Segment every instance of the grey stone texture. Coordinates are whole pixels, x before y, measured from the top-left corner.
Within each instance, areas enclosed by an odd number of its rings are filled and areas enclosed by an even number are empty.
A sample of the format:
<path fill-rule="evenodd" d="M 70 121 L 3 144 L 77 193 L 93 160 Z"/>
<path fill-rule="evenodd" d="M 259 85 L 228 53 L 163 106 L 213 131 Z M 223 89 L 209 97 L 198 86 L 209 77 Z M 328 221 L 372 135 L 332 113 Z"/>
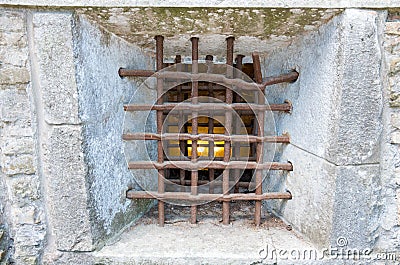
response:
<path fill-rule="evenodd" d="M 88 251 L 93 250 L 89 213 L 87 205 L 86 177 L 87 173 L 87 167 L 83 160 L 84 156 L 82 146 L 82 132 L 80 127 L 76 126 L 64 125 L 66 126 L 57 126 L 49 130 L 48 143 L 48 149 L 45 155 L 45 174 L 51 178 L 48 183 L 48 192 L 46 195 L 48 199 L 49 214 L 52 216 L 52 225 L 56 238 L 55 238 L 57 249 L 61 250 Z"/>
<path fill-rule="evenodd" d="M 373 248 L 378 235 L 379 221 L 381 209 L 380 194 L 380 165 L 358 165 L 356 166 L 340 166 L 336 168 L 336 181 L 334 193 L 335 195 L 334 199 L 331 239 L 331 246 L 336 246 L 338 238 L 345 237 L 348 243 L 347 246 L 350 249 L 358 249 Z"/>
<path fill-rule="evenodd" d="M 209 0 L 199 1 L 201 0 L 184 0 L 180 1 L 174 0 L 158 0 L 154 1 L 142 0 L 137 0 L 133 2 L 128 0 L 118 0 L 111 2 L 104 0 L 83 0 L 79 1 L 67 0 L 35 0 L 1 0 L 0 5 L 25 6 L 42 6 L 65 7 L 87 6 L 90 7 L 140 7 L 144 6 L 161 7 L 244 7 L 253 7 L 276 8 L 314 8 L 318 7 L 325 8 L 379 8 L 397 7 L 400 6 L 400 2 L 397 0 L 383 0 L 379 1 L 369 0 L 336 1 L 326 0 L 272 0 L 268 1 L 258 0 L 249 1 Z"/>
<path fill-rule="evenodd" d="M 72 17 L 71 13 L 56 13 L 51 15 L 47 12 L 34 14 L 33 22 L 34 30 L 35 50 L 38 60 L 38 69 L 44 108 L 45 121 L 50 124 L 77 124 L 80 122 L 78 116 L 78 95 L 76 86 L 74 58 L 72 40 Z"/>
<path fill-rule="evenodd" d="M 35 126 L 33 116 L 32 99 L 30 93 L 30 72 L 28 38 L 26 28 L 26 12 L 22 10 L 0 9 L 0 133 L 0 209 L 1 213 L 0 222 L 0 258 L 1 262 L 14 262 L 18 264 L 39 264 L 41 260 L 47 232 L 46 222 L 36 161 L 37 161 L 35 143 Z M 12 242 L 11 246 L 6 244 Z"/>
<path fill-rule="evenodd" d="M 385 79 L 385 87 L 384 94 L 386 99 L 385 103 L 386 107 L 384 114 L 385 128 L 383 139 L 381 160 L 382 190 L 381 202 L 382 206 L 381 226 L 379 231 L 379 235 L 376 246 L 381 250 L 400 251 L 400 192 L 400 149 L 398 136 L 400 124 L 400 106 L 398 98 L 398 84 L 395 84 L 399 78 L 398 62 L 400 61 L 400 51 L 398 46 L 400 33 L 400 22 L 398 18 L 396 19 L 391 19 L 385 23 L 385 28 L 383 32 L 383 45 L 385 53 L 385 58 L 383 67 L 388 74 Z M 388 18 L 393 17 L 396 13 L 389 12 Z"/>
<path fill-rule="evenodd" d="M 125 114 L 123 110 L 123 104 L 127 104 L 137 89 L 140 82 L 120 78 L 117 70 L 121 67 L 136 69 L 152 69 L 154 61 L 150 56 L 146 55 L 136 46 L 132 45 L 88 21 L 86 16 L 76 16 L 74 32 L 74 50 L 76 58 L 77 83 L 79 99 L 79 116 L 83 125 L 83 150 L 88 168 L 86 183 L 88 191 L 88 206 L 90 210 L 93 238 L 94 242 L 100 244 L 120 231 L 148 209 L 152 202 L 148 200 L 129 200 L 125 198 L 126 191 L 130 188 L 139 188 L 127 166 L 122 137 Z"/>
<path fill-rule="evenodd" d="M 31 15 L 30 42 L 32 46 L 33 90 L 38 116 L 38 139 L 40 147 L 39 153 L 46 195 L 48 219 L 51 225 L 51 236 L 52 248 L 64 251 L 90 251 L 94 249 L 91 231 L 89 211 L 87 204 L 88 199 L 86 185 L 87 167 L 84 160 L 82 131 L 78 114 L 78 94 L 76 85 L 72 35 L 73 17 L 72 12 L 36 12 Z"/>
<path fill-rule="evenodd" d="M 132 10 L 116 9 L 97 10 L 91 6 L 129 6 L 133 5 L 168 6 L 216 6 L 298 7 L 305 6 L 339 8 L 352 6 L 375 7 L 400 6 L 396 1 L 317 2 L 258 1 L 238 2 L 190 1 L 118 2 L 88 1 L 16 1 L 0 0 L 0 5 L 38 5 L 75 6 L 70 8 L 38 9 L 0 8 L 0 258 L 18 264 L 91 264 L 102 261 L 101 252 L 95 252 L 121 232 L 152 205 L 151 201 L 125 200 L 125 191 L 129 188 L 150 187 L 151 177 L 146 172 L 128 172 L 125 159 L 142 159 L 143 153 L 128 152 L 129 148 L 141 149 L 143 145 L 125 146 L 120 136 L 124 130 L 136 129 L 145 118 L 132 115 L 134 122 L 124 123 L 123 104 L 128 103 L 132 94 L 137 102 L 152 101 L 152 91 L 137 92 L 142 79 L 120 79 L 117 68 L 154 69 L 153 55 L 144 48 L 154 45 L 152 41 L 141 47 L 126 41 L 146 34 L 134 34 L 136 27 L 115 28 L 116 22 L 129 18 Z M 272 36 L 272 41 L 284 40 L 281 48 L 269 51 L 267 42 L 258 42 L 268 54 L 263 54 L 263 76 L 279 74 L 283 70 L 295 69 L 300 72 L 300 79 L 292 84 L 276 85 L 267 89 L 269 103 L 281 103 L 288 98 L 293 104 L 292 114 L 275 114 L 277 133 L 290 132 L 291 145 L 278 147 L 275 159 L 294 163 L 294 171 L 287 174 L 276 172 L 267 175 L 264 191 L 292 191 L 293 199 L 289 201 L 272 201 L 265 204 L 266 209 L 277 213 L 317 247 L 335 246 L 337 237 L 347 237 L 349 248 L 373 248 L 378 251 L 400 251 L 400 176 L 400 117 L 399 60 L 400 22 L 393 18 L 384 24 L 385 11 L 363 9 L 327 10 L 304 10 L 292 8 L 286 14 L 308 14 L 300 24 L 306 28 L 291 36 Z M 139 261 L 135 258 L 117 257 L 112 245 L 105 249 L 111 252 L 103 257 L 108 262 Z M 320 15 L 323 23 L 316 25 L 311 17 Z M 186 24 L 184 30 L 202 26 Z M 154 152 L 153 146 L 147 146 L 152 157 Z M 110 14 L 97 19 L 98 14 Z M 333 260 L 332 264 L 347 264 Z"/>
<path fill-rule="evenodd" d="M 348 9 L 315 32 L 299 40 L 288 47 L 271 53 L 265 60 L 264 76 L 277 74 L 284 69 L 296 69 L 300 74 L 299 80 L 290 85 L 277 85 L 267 89 L 269 103 L 282 103 L 285 99 L 293 103 L 293 110 L 291 114 L 275 114 L 278 134 L 289 132 L 292 144 L 277 150 L 276 158 L 284 162 L 289 161 L 293 163 L 294 171 L 286 175 L 273 172 L 266 178 L 266 189 L 272 191 L 288 189 L 293 195 L 293 199 L 287 202 L 267 202 L 267 208 L 280 214 L 300 232 L 320 247 L 335 246 L 337 237 L 344 236 L 349 240 L 349 247 L 374 247 L 378 234 L 381 209 L 381 173 L 380 169 L 382 136 L 384 124 L 383 115 L 384 107 L 382 71 L 381 32 L 384 26 L 384 13 L 376 11 Z"/>

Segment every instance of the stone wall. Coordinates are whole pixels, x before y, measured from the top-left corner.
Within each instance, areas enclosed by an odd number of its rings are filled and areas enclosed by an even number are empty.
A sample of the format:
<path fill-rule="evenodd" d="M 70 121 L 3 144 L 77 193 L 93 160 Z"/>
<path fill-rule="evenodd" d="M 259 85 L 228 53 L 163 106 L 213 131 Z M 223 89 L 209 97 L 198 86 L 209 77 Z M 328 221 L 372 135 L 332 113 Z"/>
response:
<path fill-rule="evenodd" d="M 25 11 L 0 9 L 0 141 L 1 145 L 0 160 L 1 173 L 0 189 L 1 193 L 0 198 L 0 208 L 2 215 L 0 221 L 5 221 L 7 225 L 1 224 L 2 228 L 7 227 L 9 231 L 1 232 L 4 241 L 11 237 L 13 242 L 12 256 L 11 260 L 19 264 L 39 264 L 45 243 L 47 230 L 45 213 L 43 205 L 42 187 L 40 183 L 40 176 L 37 164 L 36 119 L 34 113 L 31 82 L 27 25 L 27 15 Z M 3 241 L 0 246 L 5 247 Z"/>
<path fill-rule="evenodd" d="M 294 84 L 271 87 L 268 91 L 269 102 L 279 103 L 286 99 L 292 101 L 293 109 L 292 114 L 277 114 L 276 119 L 278 134 L 288 132 L 291 137 L 291 144 L 283 148 L 281 160 L 293 162 L 294 170 L 287 175 L 274 173 L 269 176 L 267 190 L 286 189 L 292 191 L 293 199 L 286 203 L 272 202 L 268 205 L 269 209 L 282 214 L 284 218 L 319 247 L 335 246 L 337 237 L 347 237 L 349 247 L 358 248 L 373 247 L 378 236 L 379 220 L 381 208 L 380 196 L 381 186 L 381 139 L 384 121 L 382 114 L 384 107 L 382 91 L 383 87 L 381 65 L 382 57 L 380 32 L 383 28 L 385 14 L 376 11 L 351 9 L 345 11 L 314 33 L 300 39 L 287 48 L 273 52 L 265 60 L 266 74 L 278 74 L 280 70 L 293 68 L 300 72 L 300 77 Z"/>
<path fill-rule="evenodd" d="M 140 98 L 141 103 L 147 100 L 136 92 L 142 80 L 132 80 L 119 78 L 118 71 L 120 67 L 135 69 L 151 69 L 155 66 L 153 59 L 149 56 L 144 54 L 138 47 L 119 38 L 87 20 L 84 15 L 77 15 L 75 19 L 74 36 L 74 47 L 78 94 L 79 110 L 79 116 L 83 126 L 83 150 L 88 171 L 86 179 L 86 185 L 88 192 L 88 206 L 90 210 L 93 241 L 102 244 L 107 239 L 114 236 L 144 213 L 152 204 L 152 200 L 132 200 L 124 198 L 126 191 L 131 188 L 140 189 L 127 167 L 126 160 L 122 138 L 125 120 L 125 113 L 123 109 L 123 104 L 128 104 L 132 97 Z M 141 151 L 135 152 L 130 151 L 130 157 L 136 157 L 140 156 Z"/>
<path fill-rule="evenodd" d="M 91 253 L 115 236 L 147 209 L 149 202 L 125 200 L 124 193 L 127 188 L 137 187 L 125 165 L 121 135 L 124 128 L 122 106 L 137 89 L 140 82 L 120 78 L 117 74 L 118 67 L 150 69 L 154 66 L 153 58 L 135 45 L 127 42 L 87 19 L 86 15 L 70 9 L 34 9 L 0 8 L 0 263 L 8 260 L 17 264 L 39 264 L 79 258 L 75 253 Z M 334 245 L 338 236 L 347 236 L 350 247 L 370 247 L 390 251 L 400 251 L 400 45 L 400 25 L 395 10 L 389 11 L 389 19 L 385 24 L 386 11 L 347 9 L 322 26 L 292 39 L 288 48 L 271 51 L 264 60 L 264 75 L 278 74 L 283 69 L 295 68 L 301 73 L 297 83 L 275 86 L 268 90 L 270 103 L 279 103 L 288 98 L 293 104 L 292 114 L 275 115 L 278 133 L 290 132 L 292 144 L 282 148 L 278 159 L 292 162 L 295 170 L 288 175 L 271 175 L 269 180 L 276 179 L 264 188 L 280 190 L 287 188 L 292 192 L 294 199 L 286 203 L 273 203 L 266 206 L 280 214 L 298 230 L 318 246 Z"/>
<path fill-rule="evenodd" d="M 385 56 L 385 60 L 383 63 L 383 68 L 388 74 L 384 76 L 385 88 L 383 92 L 385 96 L 385 110 L 384 115 L 385 129 L 383 137 L 381 158 L 382 164 L 382 214 L 380 231 L 380 237 L 377 243 L 378 247 L 385 250 L 395 250 L 400 251 L 400 44 L 400 23 L 396 9 L 389 12 L 382 37 Z"/>

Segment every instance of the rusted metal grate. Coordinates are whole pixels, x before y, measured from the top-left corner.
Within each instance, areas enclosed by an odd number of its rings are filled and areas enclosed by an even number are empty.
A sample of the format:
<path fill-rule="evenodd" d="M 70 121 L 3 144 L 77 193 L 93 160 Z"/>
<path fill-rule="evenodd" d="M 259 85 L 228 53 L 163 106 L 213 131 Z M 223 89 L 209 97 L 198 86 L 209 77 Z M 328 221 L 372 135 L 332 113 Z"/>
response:
<path fill-rule="evenodd" d="M 164 200 L 182 200 L 192 202 L 190 209 L 191 214 L 190 223 L 197 223 L 197 202 L 215 200 L 222 202 L 222 224 L 229 224 L 230 216 L 230 201 L 235 200 L 255 200 L 255 225 L 259 225 L 261 221 L 261 200 L 276 199 L 292 199 L 290 192 L 262 192 L 262 178 L 264 170 L 283 170 L 292 171 L 292 163 L 264 162 L 263 155 L 264 143 L 290 143 L 289 135 L 271 136 L 264 135 L 264 117 L 266 111 L 290 112 L 292 104 L 288 103 L 265 105 L 265 88 L 269 85 L 297 80 L 299 74 L 294 71 L 278 76 L 262 79 L 260 60 L 258 53 L 252 53 L 251 74 L 255 83 L 246 81 L 236 75 L 234 69 L 243 70 L 243 55 L 237 55 L 235 65 L 233 57 L 234 37 L 227 38 L 226 73 L 213 74 L 213 56 L 207 54 L 205 61 L 207 72 L 199 72 L 198 38 L 191 38 L 192 48 L 192 62 L 190 71 L 182 71 L 181 56 L 177 55 L 175 59 L 176 71 L 160 71 L 169 64 L 163 63 L 163 36 L 156 36 L 156 71 L 142 70 L 120 69 L 118 74 L 122 77 L 126 76 L 153 77 L 157 78 L 157 101 L 155 105 L 141 104 L 123 106 L 125 111 L 156 111 L 157 133 L 131 133 L 122 135 L 124 140 L 158 140 L 158 161 L 136 161 L 128 163 L 129 169 L 158 169 L 158 192 L 128 190 L 127 198 L 158 199 L 159 224 L 163 227 L 165 219 L 164 210 L 165 204 Z M 256 103 L 246 103 L 241 96 L 232 88 L 255 92 Z M 242 179 L 246 170 L 255 173 L 255 181 Z M 164 80 L 177 83 L 171 91 L 165 91 Z M 181 189 L 171 191 L 165 190 L 171 184 L 181 184 Z M 209 184 L 208 193 L 199 193 L 198 186 Z M 255 192 L 240 193 L 240 187 L 255 188 Z M 172 123 L 165 117 L 174 111 L 176 119 Z M 216 113 L 223 116 L 224 124 L 215 121 Z M 202 94 L 208 95 L 209 102 L 199 102 Z M 215 103 L 212 99 L 223 96 L 224 102 Z M 243 126 L 239 126 L 239 118 L 248 134 L 242 135 Z M 222 179 L 215 179 L 217 172 L 222 172 Z M 221 193 L 215 193 L 216 186 L 221 187 Z M 242 153 L 246 154 L 246 161 L 241 161 Z M 179 83 L 180 80 L 190 80 L 190 83 Z M 240 113 L 240 117 L 233 116 L 233 111 Z M 178 131 L 169 131 L 173 126 Z M 179 155 L 175 155 L 174 150 L 178 150 Z M 200 180 L 198 172 L 202 173 Z M 190 192 L 185 188 L 189 186 Z"/>

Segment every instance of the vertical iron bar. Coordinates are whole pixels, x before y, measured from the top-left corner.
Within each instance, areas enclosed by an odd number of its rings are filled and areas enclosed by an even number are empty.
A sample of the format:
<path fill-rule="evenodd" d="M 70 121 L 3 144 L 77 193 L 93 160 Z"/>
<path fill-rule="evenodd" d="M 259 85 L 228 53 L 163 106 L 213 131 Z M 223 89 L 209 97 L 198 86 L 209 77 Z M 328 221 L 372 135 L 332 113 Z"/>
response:
<path fill-rule="evenodd" d="M 234 41 L 234 37 L 229 37 L 226 39 L 227 43 L 227 77 L 232 79 L 233 75 L 233 55 Z M 222 206 L 223 214 L 223 224 L 228 225 L 230 221 L 230 201 L 224 201 Z M 232 126 L 232 114 L 230 110 L 225 111 L 225 135 L 230 135 Z M 229 194 L 229 187 L 230 169 L 224 169 L 223 174 L 223 194 Z M 224 146 L 224 162 L 229 162 L 230 158 L 231 146 L 231 141 L 225 141 Z M 232 88 L 228 87 L 226 89 L 226 96 L 225 100 L 227 104 L 232 104 L 233 99 L 233 95 Z"/>
<path fill-rule="evenodd" d="M 258 53 L 252 53 L 254 73 L 256 83 L 262 83 L 262 75 L 261 70 L 260 59 Z M 264 119 L 265 111 L 259 111 L 257 117 L 257 123 L 258 129 L 257 127 L 258 136 L 264 137 Z M 256 190 L 255 192 L 257 195 L 262 194 L 262 178 L 263 170 L 256 170 Z M 256 201 L 255 206 L 255 226 L 259 226 L 261 222 L 261 211 L 262 201 Z M 263 142 L 258 142 L 256 150 L 256 163 L 262 163 L 263 159 Z M 258 104 L 264 105 L 265 103 L 264 91 L 258 91 Z"/>
<path fill-rule="evenodd" d="M 185 133 L 184 128 L 184 122 L 183 111 L 179 110 L 178 113 L 178 124 L 179 132 L 181 133 Z M 180 182 L 181 188 L 182 193 L 186 190 L 185 185 L 185 170 L 180 168 L 179 173 Z M 181 57 L 180 55 L 176 55 L 175 60 L 175 64 L 177 64 L 176 68 L 177 72 L 182 72 Z M 185 154 L 186 144 L 185 146 L 185 141 L 179 141 L 180 154 L 180 158 L 183 158 Z M 178 93 L 177 97 L 177 101 L 179 102 L 183 102 L 184 98 L 183 97 L 181 85 L 180 84 L 177 88 L 177 93 Z"/>
<path fill-rule="evenodd" d="M 195 37 L 191 38 L 192 46 L 192 73 L 198 73 L 198 43 L 199 39 Z M 194 169 L 191 173 L 191 195 L 197 195 L 198 191 L 198 171 Z M 198 104 L 198 81 L 192 81 L 192 93 L 191 104 Z M 198 132 L 198 112 L 193 110 L 192 115 L 192 134 L 197 136 Z M 197 140 L 192 140 L 192 154 L 191 161 L 196 162 L 198 157 L 197 150 Z M 192 204 L 191 209 L 191 215 L 190 222 L 193 224 L 197 222 L 197 206 Z"/>
<path fill-rule="evenodd" d="M 159 35 L 155 36 L 156 44 L 156 66 L 158 72 L 163 68 L 163 43 L 164 37 Z M 158 169 L 158 193 L 165 193 L 164 173 L 164 169 Z M 159 200 L 158 202 L 159 222 L 159 226 L 164 226 L 165 218 L 165 206 L 163 201 Z M 163 79 L 157 78 L 157 104 L 163 104 Z M 159 110 L 157 113 L 157 133 L 162 134 L 163 116 L 163 110 Z M 158 163 L 164 162 L 164 156 L 162 140 L 160 139 L 158 142 Z"/>
<path fill-rule="evenodd" d="M 241 75 L 242 73 L 242 68 L 243 64 L 242 63 L 243 59 L 245 56 L 240 54 L 236 56 L 236 69 L 238 69 L 238 71 L 236 71 L 236 75 Z M 236 182 L 235 187 L 234 193 L 239 193 L 239 182 L 241 177 L 241 173 L 242 171 L 238 169 L 234 169 L 235 184 Z M 237 159 L 241 158 L 240 157 L 240 146 L 241 146 L 240 142 L 235 142 L 233 145 L 235 157 Z M 240 119 L 239 115 L 236 115 L 237 120 L 235 124 L 235 134 L 240 134 L 240 125 L 243 123 L 238 119 Z M 240 103 L 238 102 L 242 102 L 241 97 L 239 94 L 235 93 L 235 102 Z"/>
<path fill-rule="evenodd" d="M 214 193 L 214 178 L 215 170 L 213 169 L 208 169 L 209 175 L 209 193 Z M 210 113 L 208 119 L 208 133 L 213 135 L 214 131 L 214 124 L 213 115 L 214 114 Z M 206 63 L 208 67 L 207 72 L 208 73 L 212 73 L 213 71 L 213 56 L 211 55 L 207 55 L 206 58 Z M 210 83 L 208 83 L 208 92 L 209 102 L 213 102 L 214 100 L 214 84 Z M 209 147 L 208 153 L 209 155 L 209 160 L 213 160 L 214 158 L 214 141 L 209 141 L 208 147 Z"/>

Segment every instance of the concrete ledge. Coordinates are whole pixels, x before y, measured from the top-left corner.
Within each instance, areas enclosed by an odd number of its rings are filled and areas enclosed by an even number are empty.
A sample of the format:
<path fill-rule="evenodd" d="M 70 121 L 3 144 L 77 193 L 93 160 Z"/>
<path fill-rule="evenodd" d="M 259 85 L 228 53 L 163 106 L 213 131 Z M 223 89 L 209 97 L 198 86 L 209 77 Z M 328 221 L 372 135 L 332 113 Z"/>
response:
<path fill-rule="evenodd" d="M 278 0 L 264 1 L 260 0 L 248 1 L 208 0 L 204 1 L 196 0 L 185 0 L 181 1 L 171 0 L 160 0 L 156 1 L 140 0 L 119 0 L 115 1 L 99 0 L 73 1 L 75 0 L 0 0 L 0 5 L 17 6 L 35 6 L 58 7 L 138 7 L 142 6 L 155 7 L 252 7 L 275 8 L 351 8 L 379 8 L 400 7 L 400 0 L 384 0 L 380 1 L 370 0 L 355 0 L 351 1 L 323 0 L 318 1 L 296 0 Z"/>

